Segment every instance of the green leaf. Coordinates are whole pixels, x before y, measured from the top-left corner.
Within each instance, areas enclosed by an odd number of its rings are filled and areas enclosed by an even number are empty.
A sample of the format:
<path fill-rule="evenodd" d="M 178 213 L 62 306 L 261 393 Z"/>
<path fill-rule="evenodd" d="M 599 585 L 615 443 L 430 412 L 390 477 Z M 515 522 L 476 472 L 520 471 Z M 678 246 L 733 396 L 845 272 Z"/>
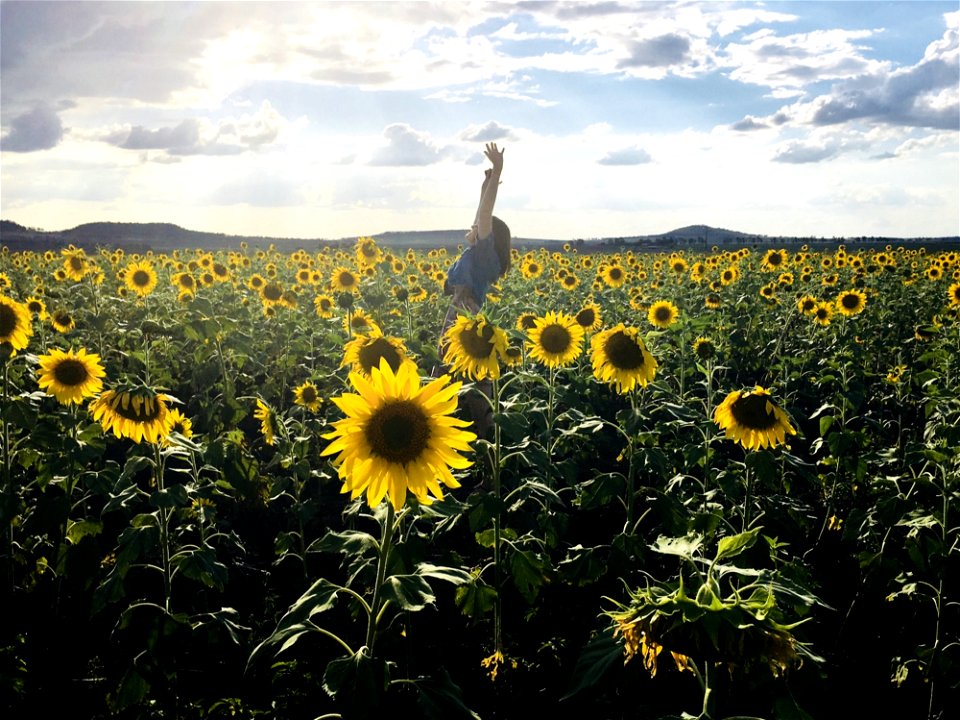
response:
<path fill-rule="evenodd" d="M 570 548 L 566 558 L 558 564 L 558 569 L 562 578 L 567 582 L 581 587 L 597 580 L 606 572 L 609 553 L 609 546 L 602 545 L 594 548 L 585 548 L 581 545 L 577 545 Z"/>
<path fill-rule="evenodd" d="M 624 496 L 626 484 L 625 478 L 619 473 L 600 474 L 592 479 L 579 484 L 577 488 L 579 505 L 582 510 L 592 510 L 606 505 L 614 500 L 618 500 Z"/>
<path fill-rule="evenodd" d="M 323 689 L 331 696 L 348 704 L 357 716 L 366 716 L 365 711 L 378 706 L 389 684 L 389 668 L 386 662 L 378 658 L 370 657 L 365 647 L 352 656 L 331 661 L 327 666 L 323 678 Z"/>
<path fill-rule="evenodd" d="M 825 415 L 820 417 L 819 422 L 819 427 L 820 435 L 824 436 L 836 420 L 835 416 L 829 416 Z"/>
<path fill-rule="evenodd" d="M 420 717 L 430 720 L 445 720 L 449 718 L 468 718 L 472 720 L 480 720 L 480 716 L 468 708 L 464 703 L 461 690 L 452 680 L 445 668 L 440 667 L 430 678 L 420 678 L 415 681 L 420 694 L 417 704 L 420 711 Z"/>
<path fill-rule="evenodd" d="M 689 536 L 672 538 L 663 536 L 658 537 L 655 543 L 650 548 L 662 554 L 673 555 L 692 560 L 702 545 L 703 538 L 698 535 L 691 535 Z"/>
<path fill-rule="evenodd" d="M 478 578 L 473 582 L 458 587 L 455 596 L 455 602 L 464 615 L 473 618 L 479 617 L 491 611 L 496 601 L 497 593 L 495 589 L 485 584 Z"/>
<path fill-rule="evenodd" d="M 213 549 L 206 547 L 201 549 L 178 555 L 175 562 L 176 567 L 184 576 L 197 581 L 210 588 L 215 588 L 223 592 L 226 586 L 228 571 L 225 565 L 217 561 Z"/>
<path fill-rule="evenodd" d="M 103 529 L 103 522 L 97 519 L 88 518 L 78 521 L 69 521 L 66 535 L 69 542 L 75 545 L 81 541 L 85 537 L 99 535 Z"/>
<path fill-rule="evenodd" d="M 566 700 L 584 690 L 592 687 L 599 683 L 612 667 L 622 665 L 624 660 L 624 653 L 622 644 L 613 637 L 612 632 L 599 632 L 583 649 L 575 664 L 572 681 L 572 688 L 560 700 Z"/>
<path fill-rule="evenodd" d="M 728 536 L 721 539 L 718 544 L 718 547 L 714 562 L 718 562 L 722 559 L 734 557 L 750 547 L 754 544 L 761 529 L 760 526 L 749 531 L 733 536 Z"/>
<path fill-rule="evenodd" d="M 475 533 L 477 543 L 482 547 L 492 549 L 495 544 L 495 532 L 493 528 L 489 528 L 483 531 Z M 517 532 L 511 528 L 502 528 L 500 532 L 501 542 L 505 540 L 514 541 L 518 538 Z"/>
<path fill-rule="evenodd" d="M 417 574 L 424 577 L 434 578 L 448 582 L 458 586 L 468 583 L 473 582 L 474 576 L 472 573 L 459 568 L 432 565 L 424 562 L 417 565 Z"/>
<path fill-rule="evenodd" d="M 307 551 L 336 552 L 347 554 L 362 554 L 371 550 L 376 550 L 379 546 L 378 540 L 366 532 L 347 530 L 341 532 L 329 531 L 320 539 L 311 544 Z"/>
<path fill-rule="evenodd" d="M 404 610 L 414 612 L 418 611 L 435 602 L 435 597 L 429 585 L 424 578 L 418 575 L 396 575 L 387 577 L 382 588 L 383 598 L 392 600 Z"/>
<path fill-rule="evenodd" d="M 516 550 L 510 556 L 510 571 L 516 586 L 528 603 L 532 604 L 536 599 L 540 588 L 546 581 L 543 562 L 532 551 Z"/>

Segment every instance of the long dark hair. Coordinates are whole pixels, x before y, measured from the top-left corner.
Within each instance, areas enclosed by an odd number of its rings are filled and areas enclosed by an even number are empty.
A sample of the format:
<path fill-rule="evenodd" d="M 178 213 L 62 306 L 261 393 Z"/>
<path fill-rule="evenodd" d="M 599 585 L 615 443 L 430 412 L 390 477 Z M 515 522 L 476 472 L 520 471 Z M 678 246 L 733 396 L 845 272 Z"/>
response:
<path fill-rule="evenodd" d="M 500 276 L 504 276 L 511 267 L 511 233 L 509 227 L 501 220 L 495 216 L 492 219 L 492 224 L 494 239 L 494 246 L 497 254 L 501 269 Z"/>

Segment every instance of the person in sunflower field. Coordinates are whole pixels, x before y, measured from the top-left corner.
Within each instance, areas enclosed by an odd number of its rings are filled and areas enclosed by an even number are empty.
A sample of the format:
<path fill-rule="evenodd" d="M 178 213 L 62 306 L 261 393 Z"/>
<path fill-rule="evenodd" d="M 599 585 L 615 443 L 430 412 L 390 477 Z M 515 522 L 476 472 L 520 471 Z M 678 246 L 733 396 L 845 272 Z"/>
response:
<path fill-rule="evenodd" d="M 511 264 L 511 233 L 506 223 L 493 215 L 502 173 L 504 150 L 489 142 L 483 152 L 493 167 L 486 169 L 479 203 L 471 229 L 464 235 L 467 246 L 449 269 L 444 287 L 444 295 L 452 297 L 443 322 L 438 349 L 438 356 L 442 364 L 446 348 L 444 337 L 460 315 L 475 315 L 480 312 L 489 287 L 508 272 Z M 488 399 L 492 397 L 492 382 L 487 379 L 476 383 L 476 389 L 486 398 L 470 392 L 464 399 L 464 407 L 475 425 L 474 430 L 479 437 L 486 437 L 493 426 L 492 412 Z"/>

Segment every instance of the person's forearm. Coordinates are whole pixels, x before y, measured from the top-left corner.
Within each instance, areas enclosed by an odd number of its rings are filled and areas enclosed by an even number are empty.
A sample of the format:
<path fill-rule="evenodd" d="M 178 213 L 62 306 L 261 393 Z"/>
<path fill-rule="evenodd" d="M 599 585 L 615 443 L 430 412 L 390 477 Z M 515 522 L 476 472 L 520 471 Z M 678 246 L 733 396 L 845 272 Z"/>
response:
<path fill-rule="evenodd" d="M 488 177 L 478 209 L 476 219 L 479 238 L 486 238 L 492 231 L 492 220 L 494 207 L 496 201 L 501 172 L 499 168 L 494 168 Z"/>

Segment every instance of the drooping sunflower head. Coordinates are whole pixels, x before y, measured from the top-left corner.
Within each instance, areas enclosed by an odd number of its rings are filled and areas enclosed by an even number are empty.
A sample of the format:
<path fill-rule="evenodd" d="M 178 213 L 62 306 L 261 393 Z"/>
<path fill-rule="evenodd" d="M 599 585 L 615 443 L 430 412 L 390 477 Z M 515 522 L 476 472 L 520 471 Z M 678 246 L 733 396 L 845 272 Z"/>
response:
<path fill-rule="evenodd" d="M 473 380 L 491 379 L 500 378 L 500 369 L 499 360 L 505 356 L 507 348 L 507 335 L 502 329 L 491 323 L 482 314 L 472 318 L 459 314 L 456 321 L 446 332 L 442 340 L 445 349 L 443 359 L 454 374 L 465 376 Z"/>
<path fill-rule="evenodd" d="M 575 316 L 576 321 L 585 331 L 590 332 L 596 331 L 602 325 L 601 311 L 598 305 L 594 303 L 588 303 L 582 307 L 580 311 Z"/>
<path fill-rule="evenodd" d="M 40 371 L 38 378 L 38 386 L 48 394 L 53 396 L 62 404 L 81 404 L 85 398 L 96 396 L 102 389 L 102 379 L 107 374 L 100 363 L 100 357 L 95 354 L 89 354 L 82 348 L 75 352 L 53 349 L 47 354 L 38 356 Z"/>
<path fill-rule="evenodd" d="M 278 421 L 275 413 L 273 409 L 261 399 L 257 397 L 256 402 L 256 408 L 253 413 L 255 419 L 260 421 L 260 428 L 266 444 L 272 446 L 276 444 L 276 435 L 278 431 Z"/>
<path fill-rule="evenodd" d="M 369 377 L 373 369 L 378 368 L 382 359 L 386 362 L 395 373 L 403 362 L 411 362 L 408 356 L 408 351 L 402 339 L 383 335 L 378 327 L 373 326 L 369 333 L 358 335 L 346 344 L 344 351 L 344 357 L 340 366 L 350 366 L 353 372 L 358 372 Z"/>
<path fill-rule="evenodd" d="M 89 404 L 89 409 L 95 420 L 100 422 L 104 432 L 112 431 L 117 438 L 125 437 L 139 444 L 143 439 L 150 443 L 161 442 L 169 433 L 173 424 L 167 404 L 169 397 L 150 388 L 138 387 L 127 389 L 105 391 Z"/>
<path fill-rule="evenodd" d="M 656 327 L 664 329 L 668 328 L 676 322 L 679 316 L 679 310 L 672 302 L 664 300 L 653 302 L 648 311 L 648 321 Z"/>
<path fill-rule="evenodd" d="M 543 317 L 537 318 L 534 326 L 528 333 L 528 352 L 532 358 L 550 368 L 562 367 L 570 364 L 581 354 L 584 331 L 574 318 L 563 313 L 549 312 Z"/>
<path fill-rule="evenodd" d="M 294 403 L 315 413 L 321 407 L 323 400 L 317 388 L 312 382 L 306 381 L 294 389 Z"/>
<path fill-rule="evenodd" d="M 450 469 L 464 469 L 473 463 L 460 453 L 471 451 L 476 435 L 463 429 L 470 423 L 454 417 L 461 382 L 450 383 L 446 374 L 422 387 L 416 367 L 411 363 L 403 364 L 395 374 L 384 360 L 368 379 L 359 373 L 351 373 L 348 379 L 357 393 L 347 393 L 331 399 L 347 416 L 333 423 L 335 429 L 322 437 L 331 441 L 321 455 L 337 455 L 333 462 L 343 483 L 341 493 L 350 493 L 352 499 L 365 495 L 369 507 L 377 507 L 386 495 L 395 509 L 399 511 L 404 505 L 409 491 L 424 505 L 443 498 L 442 486 L 456 489 L 460 486 Z"/>
<path fill-rule="evenodd" d="M 847 290 L 840 293 L 836 300 L 836 308 L 842 315 L 850 317 L 854 316 L 862 312 L 866 306 L 867 297 L 864 292 L 857 290 Z"/>
<path fill-rule="evenodd" d="M 136 293 L 139 297 L 144 297 L 153 292 L 157 284 L 157 274 L 152 265 L 147 261 L 137 261 L 129 264 L 126 269 L 124 275 L 124 284 L 130 291 Z"/>
<path fill-rule="evenodd" d="M 776 405 L 768 391 L 760 386 L 756 386 L 752 391 L 740 390 L 730 392 L 714 412 L 714 421 L 724 430 L 727 438 L 739 443 L 745 448 L 753 450 L 768 447 L 772 448 L 784 443 L 786 439 L 786 434 L 797 434 L 785 412 Z"/>
<path fill-rule="evenodd" d="M 621 324 L 603 331 L 594 336 L 591 341 L 591 359 L 594 375 L 601 382 L 615 385 L 617 393 L 626 394 L 639 385 L 644 387 L 654 378 L 658 364 L 647 348 L 637 329 Z"/>
<path fill-rule="evenodd" d="M 24 349 L 33 333 L 33 328 L 29 309 L 25 305 L 5 296 L 0 295 L 0 344 L 9 344 L 14 352 Z"/>

